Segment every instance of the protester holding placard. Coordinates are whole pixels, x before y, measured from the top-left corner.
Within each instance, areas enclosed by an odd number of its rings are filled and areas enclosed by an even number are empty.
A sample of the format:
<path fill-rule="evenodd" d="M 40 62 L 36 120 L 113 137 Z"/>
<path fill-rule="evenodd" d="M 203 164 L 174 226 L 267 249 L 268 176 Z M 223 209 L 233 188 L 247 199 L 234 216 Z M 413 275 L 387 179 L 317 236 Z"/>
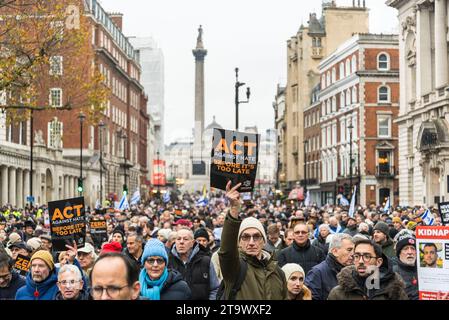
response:
<path fill-rule="evenodd" d="M 5 252 L 0 252 L 0 300 L 11 300 L 15 299 L 16 293 L 18 289 L 25 285 L 25 278 L 13 269 L 14 264 L 14 260 Z"/>

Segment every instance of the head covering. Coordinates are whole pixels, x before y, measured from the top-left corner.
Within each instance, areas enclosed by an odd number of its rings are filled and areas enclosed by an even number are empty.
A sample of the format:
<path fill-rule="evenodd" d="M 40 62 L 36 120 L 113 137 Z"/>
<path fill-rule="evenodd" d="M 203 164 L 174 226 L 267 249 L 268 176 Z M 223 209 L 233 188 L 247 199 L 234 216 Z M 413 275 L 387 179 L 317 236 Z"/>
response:
<path fill-rule="evenodd" d="M 24 226 L 27 227 L 32 227 L 34 230 L 36 226 L 35 223 L 31 220 L 27 220 L 26 222 L 25 220 Z"/>
<path fill-rule="evenodd" d="M 159 240 L 154 238 L 150 238 L 152 239 L 148 240 L 145 246 L 143 254 L 142 253 L 141 263 L 144 264 L 147 258 L 153 256 L 157 256 L 162 257 L 165 261 L 167 265 L 168 261 L 168 257 L 167 252 L 165 248 L 165 245 Z"/>
<path fill-rule="evenodd" d="M 114 242 L 106 243 L 104 244 L 102 249 L 100 253 L 100 255 L 101 255 L 108 252 L 118 252 L 118 253 L 122 252 L 122 245 L 118 242 L 112 241 Z"/>
<path fill-rule="evenodd" d="M 388 225 L 384 222 L 383 221 L 378 221 L 374 227 L 373 232 L 377 230 L 383 233 L 388 237 L 389 237 L 389 229 Z"/>
<path fill-rule="evenodd" d="M 125 233 L 120 229 L 122 228 L 115 228 L 112 233 L 112 235 L 116 234 L 117 233 L 121 234 L 122 238 L 125 239 Z"/>
<path fill-rule="evenodd" d="M 283 271 L 285 275 L 287 282 L 291 276 L 294 272 L 299 272 L 303 274 L 303 276 L 305 276 L 303 268 L 298 264 L 294 263 L 287 263 L 281 268 Z"/>
<path fill-rule="evenodd" d="M 86 254 L 91 253 L 95 254 L 95 249 L 90 243 L 86 242 L 84 247 L 80 248 L 76 251 L 79 251 L 77 252 L 88 253 Z"/>
<path fill-rule="evenodd" d="M 398 238 L 398 242 L 396 244 L 396 256 L 399 258 L 401 251 L 404 247 L 408 245 L 412 245 L 415 246 L 416 244 L 416 238 L 407 233 L 403 233 L 405 234 L 403 235 Z"/>
<path fill-rule="evenodd" d="M 18 248 L 27 250 L 28 252 L 32 252 L 32 248 L 25 243 L 26 242 L 20 241 L 18 242 L 12 243 L 9 247 L 9 249 L 13 249 L 11 248 L 16 247 Z"/>
<path fill-rule="evenodd" d="M 180 219 L 178 220 L 172 224 L 175 225 L 179 225 L 186 226 L 190 228 L 191 228 L 193 224 L 192 223 L 190 220 L 186 219 Z"/>
<path fill-rule="evenodd" d="M 51 241 L 51 236 L 47 234 L 43 234 L 39 236 L 41 237 L 39 238 L 44 239 L 48 241 Z"/>
<path fill-rule="evenodd" d="M 248 217 L 250 218 L 245 218 L 242 222 L 239 229 L 238 236 L 238 238 L 239 240 L 243 231 L 249 228 L 256 228 L 262 235 L 264 239 L 264 242 L 267 243 L 267 238 L 266 233 L 261 222 L 257 219 L 253 217 Z"/>
<path fill-rule="evenodd" d="M 209 235 L 206 229 L 202 228 L 199 228 L 194 234 L 194 239 L 196 239 L 200 237 L 206 238 L 208 242 L 210 239 L 209 240 Z"/>
<path fill-rule="evenodd" d="M 32 237 L 34 238 L 30 238 L 27 242 L 27 244 L 33 251 L 39 249 L 41 247 L 42 243 L 41 239 L 36 237 Z"/>
<path fill-rule="evenodd" d="M 16 243 L 21 242 L 21 237 L 18 233 L 14 232 L 12 232 L 9 236 L 9 240 L 7 244 L 7 247 L 9 247 L 13 244 Z"/>
<path fill-rule="evenodd" d="M 394 217 L 392 220 L 393 223 L 402 223 L 402 221 L 400 217 Z"/>
<path fill-rule="evenodd" d="M 173 231 L 170 229 L 159 229 L 158 231 L 158 235 L 163 237 L 166 240 L 164 241 L 168 241 L 170 234 Z"/>
<path fill-rule="evenodd" d="M 50 269 L 51 272 L 54 268 L 54 262 L 51 253 L 45 250 L 39 250 L 31 257 L 30 264 L 36 259 L 40 259 L 44 261 Z"/>

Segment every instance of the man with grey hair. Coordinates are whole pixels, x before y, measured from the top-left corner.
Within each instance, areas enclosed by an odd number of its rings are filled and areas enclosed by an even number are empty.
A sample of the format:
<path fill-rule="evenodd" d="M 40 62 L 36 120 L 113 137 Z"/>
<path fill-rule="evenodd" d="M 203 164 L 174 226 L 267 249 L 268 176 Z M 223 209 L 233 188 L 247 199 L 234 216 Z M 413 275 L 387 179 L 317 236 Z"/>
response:
<path fill-rule="evenodd" d="M 345 267 L 353 264 L 353 257 L 354 243 L 352 237 L 347 234 L 341 233 L 339 234 L 334 234 L 330 243 L 328 255 L 325 260 L 311 269 L 306 276 L 305 280 L 305 284 L 312 292 L 312 300 L 326 300 L 332 288 L 338 285 L 337 278 L 337 274 Z"/>
<path fill-rule="evenodd" d="M 55 300 L 89 300 L 89 294 L 83 288 L 84 283 L 83 278 L 81 272 L 78 267 L 74 265 L 66 264 L 59 269 L 58 276 L 58 280 L 57 285 L 59 290 L 55 296 Z"/>
<path fill-rule="evenodd" d="M 327 238 L 330 234 L 330 229 L 328 224 L 323 223 L 317 228 L 318 232 L 316 238 L 312 241 L 312 245 L 317 247 L 321 249 L 327 256 L 328 252 L 328 245 L 326 241 Z"/>

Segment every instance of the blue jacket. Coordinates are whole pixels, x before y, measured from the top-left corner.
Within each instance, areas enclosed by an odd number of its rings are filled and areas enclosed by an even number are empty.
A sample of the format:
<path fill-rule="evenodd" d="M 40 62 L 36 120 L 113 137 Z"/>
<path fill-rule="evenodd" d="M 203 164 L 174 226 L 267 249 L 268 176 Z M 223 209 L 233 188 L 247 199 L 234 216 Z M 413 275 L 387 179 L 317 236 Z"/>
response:
<path fill-rule="evenodd" d="M 329 294 L 332 289 L 338 285 L 337 275 L 341 270 L 344 266 L 339 263 L 331 253 L 329 253 L 324 261 L 315 266 L 307 273 L 304 284 L 312 291 L 312 300 L 327 300 Z"/>
<path fill-rule="evenodd" d="M 21 275 L 17 272 L 14 270 L 12 270 L 12 278 L 8 287 L 2 288 L 0 288 L 0 300 L 14 300 L 18 289 L 25 285 L 25 277 Z"/>
<path fill-rule="evenodd" d="M 16 294 L 16 300 L 54 300 L 56 295 L 59 290 L 57 286 L 58 276 L 58 269 L 53 269 L 48 277 L 42 283 L 37 283 L 32 279 L 31 272 L 27 272 L 26 282 L 25 286 L 21 287 Z M 37 296 L 35 296 L 35 291 L 36 293 Z"/>

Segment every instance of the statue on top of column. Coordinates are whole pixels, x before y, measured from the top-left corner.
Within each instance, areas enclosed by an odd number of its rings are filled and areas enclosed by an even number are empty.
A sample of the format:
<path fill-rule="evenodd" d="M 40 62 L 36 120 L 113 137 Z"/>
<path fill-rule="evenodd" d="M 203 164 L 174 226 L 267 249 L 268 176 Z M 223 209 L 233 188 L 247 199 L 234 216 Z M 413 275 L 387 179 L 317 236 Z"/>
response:
<path fill-rule="evenodd" d="M 197 48 L 203 48 L 202 36 L 203 32 L 202 25 L 200 25 L 198 29 L 197 46 Z"/>

